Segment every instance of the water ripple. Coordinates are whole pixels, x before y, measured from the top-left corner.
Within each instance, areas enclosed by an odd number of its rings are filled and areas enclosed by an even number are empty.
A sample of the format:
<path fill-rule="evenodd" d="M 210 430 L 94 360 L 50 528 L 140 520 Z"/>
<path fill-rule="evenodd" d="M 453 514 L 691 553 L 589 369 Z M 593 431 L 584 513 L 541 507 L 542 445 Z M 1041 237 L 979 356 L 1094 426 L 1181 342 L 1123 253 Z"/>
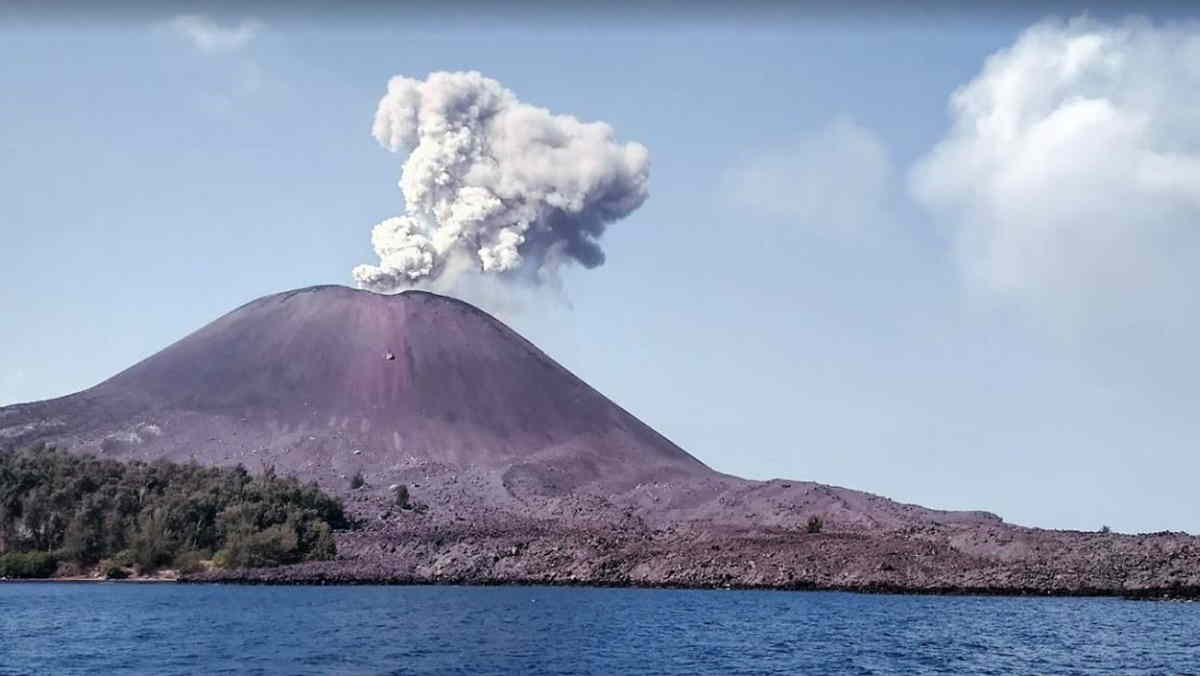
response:
<path fill-rule="evenodd" d="M 881 596 L 829 593 L 587 589 L 528 587 L 281 587 L 0 584 L 0 676 L 27 674 L 405 674 L 527 674 L 534 676 L 601 674 L 1019 674 L 1127 674 L 1200 673 L 1200 604 L 1138 603 L 1109 599 L 1073 599 Z"/>

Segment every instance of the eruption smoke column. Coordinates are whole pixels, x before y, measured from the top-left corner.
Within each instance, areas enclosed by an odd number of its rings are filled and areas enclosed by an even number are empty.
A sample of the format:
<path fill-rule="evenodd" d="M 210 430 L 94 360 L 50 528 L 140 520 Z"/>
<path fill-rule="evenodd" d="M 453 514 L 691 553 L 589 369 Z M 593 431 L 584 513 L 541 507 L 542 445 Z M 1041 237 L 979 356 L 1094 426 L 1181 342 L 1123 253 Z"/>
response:
<path fill-rule="evenodd" d="M 615 143 L 611 126 L 601 122 L 588 123 L 521 102 L 497 81 L 473 72 L 432 72 L 424 82 L 400 76 L 392 78 L 376 112 L 372 135 L 389 151 L 410 151 L 399 182 L 405 200 L 406 214 L 380 222 L 372 231 L 372 243 L 381 260 L 378 265 L 357 265 L 352 274 L 362 288 L 387 293 L 456 272 L 464 259 L 483 272 L 523 276 L 536 281 L 569 258 L 591 268 L 602 264 L 605 256 L 597 241 L 607 225 L 637 209 L 647 197 L 648 151 L 641 143 Z"/>

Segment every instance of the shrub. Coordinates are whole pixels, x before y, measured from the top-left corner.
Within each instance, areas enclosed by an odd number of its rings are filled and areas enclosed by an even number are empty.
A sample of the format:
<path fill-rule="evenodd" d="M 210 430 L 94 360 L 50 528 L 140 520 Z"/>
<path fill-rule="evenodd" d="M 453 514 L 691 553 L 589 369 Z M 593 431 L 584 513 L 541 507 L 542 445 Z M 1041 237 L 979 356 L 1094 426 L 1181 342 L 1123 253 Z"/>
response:
<path fill-rule="evenodd" d="M 200 572 L 207 568 L 206 563 L 210 556 L 208 552 L 194 551 L 186 551 L 177 555 L 172 563 L 173 568 L 180 574 L 186 574 Z"/>
<path fill-rule="evenodd" d="M 409 502 L 410 498 L 408 487 L 404 484 L 397 484 L 394 489 L 395 504 L 402 509 L 409 509 L 411 506 Z"/>
<path fill-rule="evenodd" d="M 286 524 L 271 527 L 261 531 L 240 531 L 230 534 L 226 539 L 226 547 L 219 552 L 214 560 L 219 566 L 227 568 L 248 568 L 274 566 L 297 562 L 302 559 L 299 549 L 299 539 L 295 530 Z"/>
<path fill-rule="evenodd" d="M 49 577 L 57 570 L 58 563 L 55 557 L 47 552 L 34 551 L 32 552 L 11 552 L 0 556 L 0 577 L 17 578 L 44 578 Z"/>
<path fill-rule="evenodd" d="M 156 569 L 172 560 L 179 546 L 172 533 L 165 514 L 157 510 L 148 514 L 144 512 L 139 520 L 139 527 L 130 544 L 130 554 L 140 570 L 146 571 Z"/>
<path fill-rule="evenodd" d="M 806 532 L 812 534 L 820 533 L 823 528 L 823 523 L 822 519 L 814 515 L 809 518 L 806 524 Z"/>
<path fill-rule="evenodd" d="M 325 522 L 317 522 L 309 530 L 301 547 L 308 552 L 305 558 L 311 560 L 330 560 L 336 558 L 336 545 L 331 528 Z"/>
<path fill-rule="evenodd" d="M 121 550 L 105 561 L 101 561 L 101 567 L 104 568 L 106 563 L 119 567 L 131 567 L 135 565 L 134 557 L 130 550 Z"/>
<path fill-rule="evenodd" d="M 1099 528 L 1099 533 L 1103 534 L 1107 534 L 1111 533 L 1111 528 L 1107 525 L 1102 525 L 1100 529 Z"/>
<path fill-rule="evenodd" d="M 365 479 L 361 471 L 357 471 L 351 478 L 349 482 L 349 487 L 356 490 L 366 485 Z"/>

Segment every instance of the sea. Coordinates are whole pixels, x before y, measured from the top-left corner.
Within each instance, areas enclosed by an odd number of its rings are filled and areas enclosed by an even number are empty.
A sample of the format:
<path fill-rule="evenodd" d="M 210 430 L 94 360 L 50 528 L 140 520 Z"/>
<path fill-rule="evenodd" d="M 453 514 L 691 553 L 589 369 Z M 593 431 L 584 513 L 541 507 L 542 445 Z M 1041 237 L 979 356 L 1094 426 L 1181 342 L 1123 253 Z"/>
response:
<path fill-rule="evenodd" d="M 112 583 L 0 583 L 0 674 L 315 674 L 462 674 L 466 675 L 681 674 L 1200 674 L 1200 603 L 1138 602 L 1109 598 L 1025 598 L 875 595 L 850 593 L 537 587 L 373 586 L 257 586 Z"/>

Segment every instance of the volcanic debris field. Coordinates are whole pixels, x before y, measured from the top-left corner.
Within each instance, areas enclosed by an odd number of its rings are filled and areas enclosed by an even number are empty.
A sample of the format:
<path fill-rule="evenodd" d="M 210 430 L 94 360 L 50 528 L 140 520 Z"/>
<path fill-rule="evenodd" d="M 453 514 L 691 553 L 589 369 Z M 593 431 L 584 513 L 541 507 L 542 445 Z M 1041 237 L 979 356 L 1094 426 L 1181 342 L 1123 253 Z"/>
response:
<path fill-rule="evenodd" d="M 1104 594 L 1151 598 L 1200 596 L 1200 538 L 1181 533 L 1125 534 L 1045 530 L 1011 525 L 989 512 L 932 510 L 849 489 L 802 481 L 750 481 L 712 470 L 597 392 L 506 326 L 468 303 L 416 290 L 390 296 L 324 285 L 268 296 L 243 306 L 95 387 L 59 399 L 0 407 L 0 453 L 41 443 L 111 459 L 159 459 L 273 471 L 310 482 L 343 498 L 358 527 L 336 533 L 338 558 L 273 568 L 213 571 L 185 576 L 184 580 L 271 583 L 515 583 L 862 590 L 866 591 L 1015 594 Z"/>

